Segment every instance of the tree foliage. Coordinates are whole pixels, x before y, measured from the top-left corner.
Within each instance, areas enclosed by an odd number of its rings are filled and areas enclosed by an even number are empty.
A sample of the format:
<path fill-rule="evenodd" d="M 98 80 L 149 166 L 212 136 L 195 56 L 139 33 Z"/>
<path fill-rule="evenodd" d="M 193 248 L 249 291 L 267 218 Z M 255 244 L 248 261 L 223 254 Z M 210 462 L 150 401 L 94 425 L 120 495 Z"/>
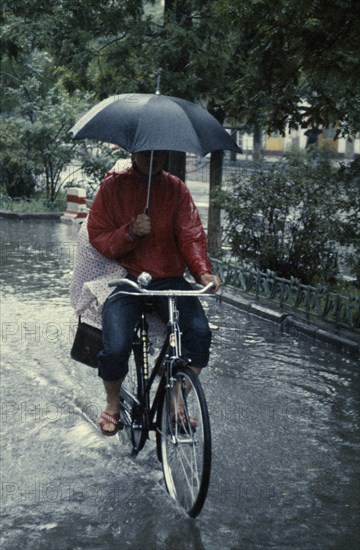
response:
<path fill-rule="evenodd" d="M 230 92 L 224 101 L 227 112 L 250 123 L 260 121 L 268 131 L 275 130 L 283 132 L 287 124 L 292 128 L 306 126 L 312 122 L 326 126 L 338 125 L 339 134 L 354 135 L 360 128 L 360 84 L 357 76 L 360 70 L 360 4 L 354 0 L 305 0 L 301 2 L 294 0 L 250 0 L 245 3 L 236 3 L 225 0 L 219 3 L 219 10 L 231 30 L 233 46 L 233 68 Z"/>
<path fill-rule="evenodd" d="M 14 0 L 5 2 L 2 17 L 2 50 L 4 58 L 13 60 L 35 48 L 51 55 L 58 75 L 68 91 L 91 90 L 99 100 L 112 93 L 154 91 L 156 74 L 162 73 L 162 92 L 200 101 L 216 110 L 220 118 L 231 117 L 244 124 L 260 122 L 265 129 L 284 131 L 288 122 L 291 127 L 306 125 L 311 121 L 325 125 L 337 125 L 339 131 L 351 135 L 360 129 L 359 57 L 360 45 L 360 4 L 354 0 L 249 0 L 245 2 L 185 0 L 166 0 L 164 14 L 160 2 L 135 0 L 113 1 L 75 0 Z"/>
<path fill-rule="evenodd" d="M 339 244 L 346 248 L 345 260 L 351 269 L 359 284 L 360 281 L 360 182 L 360 158 L 356 158 L 351 164 L 341 164 L 339 171 L 339 177 L 343 191 L 340 200 L 339 208 L 342 213 L 338 236 Z"/>

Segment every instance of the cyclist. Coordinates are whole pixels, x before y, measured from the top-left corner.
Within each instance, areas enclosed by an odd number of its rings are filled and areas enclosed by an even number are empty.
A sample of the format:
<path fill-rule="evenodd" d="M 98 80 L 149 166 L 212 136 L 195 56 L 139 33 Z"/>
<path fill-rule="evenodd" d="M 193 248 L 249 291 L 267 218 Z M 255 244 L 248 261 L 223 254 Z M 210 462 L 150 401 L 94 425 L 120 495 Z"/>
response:
<path fill-rule="evenodd" d="M 152 280 L 148 288 L 158 290 L 181 289 L 191 289 L 191 285 L 184 279 L 183 273 L 187 267 L 197 282 L 203 285 L 214 282 L 214 293 L 220 288 L 220 279 L 212 273 L 207 251 L 206 238 L 199 215 L 189 191 L 180 179 L 163 170 L 167 155 L 166 151 L 154 151 L 153 156 L 150 195 L 150 213 L 144 213 L 147 197 L 150 166 L 150 152 L 134 152 L 132 167 L 120 172 L 111 172 L 106 175 L 95 198 L 88 217 L 88 232 L 91 245 L 105 257 L 119 262 L 127 271 L 129 279 L 136 280 L 140 273 L 145 271 L 151 274 Z M 132 347 L 133 331 L 140 314 L 140 302 L 137 296 L 115 295 L 116 289 L 105 302 L 102 321 L 103 339 L 103 349 L 99 355 L 99 375 L 103 380 L 107 403 L 99 421 L 101 431 L 106 435 L 115 435 L 119 428 L 119 391 L 122 382 L 128 371 L 128 361 Z M 205 314 L 199 300 L 193 297 L 178 297 L 179 323 L 182 334 L 183 356 L 191 359 L 197 374 L 208 364 L 211 334 Z M 167 300 L 160 297 L 153 303 L 162 321 L 167 322 Z"/>

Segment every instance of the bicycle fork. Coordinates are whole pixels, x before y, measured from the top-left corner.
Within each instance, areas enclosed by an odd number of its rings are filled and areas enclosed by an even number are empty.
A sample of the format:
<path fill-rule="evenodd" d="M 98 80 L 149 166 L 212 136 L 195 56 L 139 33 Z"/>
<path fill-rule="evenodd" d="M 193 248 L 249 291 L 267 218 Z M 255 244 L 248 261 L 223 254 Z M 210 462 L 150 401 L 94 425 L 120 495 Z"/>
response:
<path fill-rule="evenodd" d="M 179 311 L 177 310 L 175 297 L 169 297 L 169 353 L 169 357 L 174 360 L 181 357 L 181 334 L 179 328 L 178 322 L 179 318 Z"/>

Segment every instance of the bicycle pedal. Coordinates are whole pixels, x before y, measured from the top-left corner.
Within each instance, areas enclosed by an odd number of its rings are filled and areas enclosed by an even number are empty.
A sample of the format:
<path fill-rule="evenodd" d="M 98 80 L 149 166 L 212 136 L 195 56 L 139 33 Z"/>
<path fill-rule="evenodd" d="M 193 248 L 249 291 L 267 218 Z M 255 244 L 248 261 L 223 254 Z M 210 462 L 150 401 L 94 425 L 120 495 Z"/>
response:
<path fill-rule="evenodd" d="M 184 426 L 178 426 L 178 433 L 181 435 L 185 435 L 187 436 L 191 434 L 191 435 L 196 433 L 196 427 L 193 427 L 189 426 L 188 430 L 187 428 L 186 430 Z"/>
<path fill-rule="evenodd" d="M 185 435 L 194 434 L 196 431 L 196 426 L 192 426 L 188 421 L 185 426 L 182 422 L 176 422 L 174 418 L 172 421 L 172 427 L 174 431 L 176 426 L 177 426 L 177 430 L 180 435 Z"/>

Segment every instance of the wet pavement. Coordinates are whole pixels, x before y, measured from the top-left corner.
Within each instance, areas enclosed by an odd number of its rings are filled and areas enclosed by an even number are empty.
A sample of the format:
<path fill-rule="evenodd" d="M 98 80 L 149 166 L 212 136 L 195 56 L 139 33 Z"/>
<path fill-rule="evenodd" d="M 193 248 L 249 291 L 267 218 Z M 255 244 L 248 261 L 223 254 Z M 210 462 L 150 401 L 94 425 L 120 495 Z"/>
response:
<path fill-rule="evenodd" d="M 52 222 L 0 220 L 2 279 L 1 314 L 1 430 L 1 459 L 2 549 L 49 549 L 207 549 L 355 549 L 359 547 L 359 362 L 356 358 L 338 353 L 332 349 L 282 332 L 277 325 L 212 300 L 205 303 L 209 316 L 221 329 L 214 334 L 211 366 L 201 375 L 211 414 L 213 441 L 213 466 L 210 490 L 202 513 L 197 520 L 188 519 L 166 495 L 152 440 L 135 460 L 125 442 L 102 436 L 95 425 L 103 404 L 103 389 L 95 371 L 71 360 L 69 354 L 76 322 L 69 305 L 68 290 L 76 245 L 77 227 Z"/>

